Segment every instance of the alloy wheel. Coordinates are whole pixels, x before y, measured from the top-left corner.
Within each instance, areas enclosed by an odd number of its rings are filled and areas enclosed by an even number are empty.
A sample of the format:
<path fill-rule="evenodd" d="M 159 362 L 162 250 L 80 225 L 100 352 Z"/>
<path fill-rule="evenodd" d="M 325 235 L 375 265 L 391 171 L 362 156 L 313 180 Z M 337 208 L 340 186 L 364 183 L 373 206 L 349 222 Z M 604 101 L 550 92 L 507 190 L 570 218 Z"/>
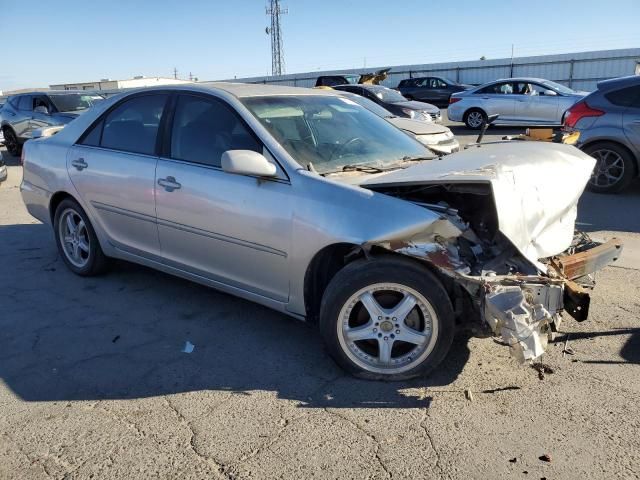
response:
<path fill-rule="evenodd" d="M 338 325 L 338 338 L 343 351 L 350 359 L 364 370 L 375 373 L 398 374 L 406 371 L 421 363 L 434 349 L 438 333 L 438 319 L 434 309 L 427 299 L 417 291 L 403 285 L 391 283 L 380 283 L 365 287 L 352 295 L 341 309 Z"/>
<path fill-rule="evenodd" d="M 592 151 L 591 154 L 596 160 L 596 164 L 590 179 L 590 183 L 597 187 L 607 187 L 616 184 L 622 180 L 625 172 L 624 159 L 616 152 L 605 148 Z"/>
<path fill-rule="evenodd" d="M 475 128 L 479 128 L 482 124 L 484 122 L 484 118 L 482 114 L 482 113 L 475 111 L 469 113 L 467 117 L 467 121 L 470 127 Z"/>
<path fill-rule="evenodd" d="M 83 219 L 75 210 L 69 208 L 64 210 L 60 218 L 58 232 L 61 246 L 66 257 L 72 265 L 78 268 L 84 268 L 87 264 L 89 260 L 91 245 L 89 233 L 86 225 Z"/>

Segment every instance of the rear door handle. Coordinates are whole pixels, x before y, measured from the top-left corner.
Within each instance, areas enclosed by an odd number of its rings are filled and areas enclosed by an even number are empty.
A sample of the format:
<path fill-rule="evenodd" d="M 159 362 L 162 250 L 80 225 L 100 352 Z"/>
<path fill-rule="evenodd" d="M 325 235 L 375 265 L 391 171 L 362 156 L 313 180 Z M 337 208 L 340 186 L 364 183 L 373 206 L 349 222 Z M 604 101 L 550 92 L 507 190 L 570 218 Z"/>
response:
<path fill-rule="evenodd" d="M 169 176 L 165 178 L 158 179 L 158 185 L 162 186 L 167 192 L 171 192 L 177 189 L 181 189 L 181 184 L 177 182 L 175 178 L 173 176 Z"/>
<path fill-rule="evenodd" d="M 71 162 L 72 166 L 76 168 L 79 172 L 80 171 L 88 167 L 88 165 L 84 159 L 83 158 L 79 158 L 79 159 L 74 160 Z"/>

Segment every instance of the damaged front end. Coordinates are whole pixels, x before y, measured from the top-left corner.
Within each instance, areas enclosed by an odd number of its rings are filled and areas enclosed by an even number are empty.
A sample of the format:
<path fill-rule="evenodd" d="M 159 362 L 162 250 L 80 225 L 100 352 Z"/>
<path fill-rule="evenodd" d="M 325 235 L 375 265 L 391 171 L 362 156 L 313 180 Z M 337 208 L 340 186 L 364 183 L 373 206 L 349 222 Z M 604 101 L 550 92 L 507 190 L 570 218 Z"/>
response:
<path fill-rule="evenodd" d="M 590 293 L 595 284 L 593 273 L 619 258 L 623 243 L 616 238 L 602 244 L 591 240 L 585 233 L 575 232 L 570 247 L 561 253 L 533 261 L 525 256 L 498 228 L 498 222 L 489 191 L 475 186 L 447 186 L 401 189 L 385 189 L 384 193 L 401 197 L 440 214 L 440 218 L 417 236 L 407 239 L 367 244 L 366 248 L 381 248 L 421 260 L 467 293 L 482 327 L 488 326 L 493 334 L 501 336 L 503 342 L 509 346 L 512 356 L 521 362 L 534 360 L 542 355 L 562 319 L 562 312 L 566 312 L 579 321 L 586 320 L 589 311 Z M 458 312 L 461 318 L 469 318 L 468 309 Z M 442 199 L 437 203 L 428 203 L 429 197 Z"/>

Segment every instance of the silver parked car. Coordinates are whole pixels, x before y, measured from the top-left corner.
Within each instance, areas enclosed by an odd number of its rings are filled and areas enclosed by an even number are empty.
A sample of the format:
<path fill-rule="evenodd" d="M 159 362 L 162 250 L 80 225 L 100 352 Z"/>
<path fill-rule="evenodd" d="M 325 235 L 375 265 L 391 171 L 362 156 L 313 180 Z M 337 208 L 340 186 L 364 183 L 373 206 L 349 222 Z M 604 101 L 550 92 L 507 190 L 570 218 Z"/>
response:
<path fill-rule="evenodd" d="M 574 232 L 577 202 L 596 162 L 573 146 L 528 142 L 480 145 L 436 161 L 425 146 L 366 109 L 330 91 L 244 84 L 214 84 L 151 88 L 109 98 L 50 137 L 40 130 L 25 146 L 22 197 L 31 215 L 52 225 L 62 260 L 79 276 L 103 272 L 110 256 L 139 263 L 249 299 L 300 319 L 317 322 L 330 353 L 348 372 L 370 379 L 402 379 L 424 374 L 439 364 L 449 350 L 456 328 L 468 325 L 500 334 L 520 361 L 540 357 L 563 309 L 582 321 L 588 312 L 590 273 L 620 256 L 621 245 L 616 239 L 602 245 Z"/>
<path fill-rule="evenodd" d="M 20 155 L 22 144 L 32 136 L 33 130 L 40 128 L 53 127 L 67 124 L 89 108 L 103 99 L 100 95 L 91 93 L 67 91 L 50 91 L 25 93 L 10 96 L 0 111 L 0 127 L 4 136 L 4 142 L 10 154 L 16 156 Z"/>
<path fill-rule="evenodd" d="M 449 101 L 448 114 L 449 120 L 463 122 L 470 128 L 479 129 L 489 116 L 499 114 L 498 119 L 492 123 L 496 125 L 539 126 L 558 126 L 562 124 L 563 116 L 567 109 L 584 96 L 587 92 L 579 92 L 552 81 L 535 78 L 510 78 L 492 82 L 467 90 L 452 94 Z"/>

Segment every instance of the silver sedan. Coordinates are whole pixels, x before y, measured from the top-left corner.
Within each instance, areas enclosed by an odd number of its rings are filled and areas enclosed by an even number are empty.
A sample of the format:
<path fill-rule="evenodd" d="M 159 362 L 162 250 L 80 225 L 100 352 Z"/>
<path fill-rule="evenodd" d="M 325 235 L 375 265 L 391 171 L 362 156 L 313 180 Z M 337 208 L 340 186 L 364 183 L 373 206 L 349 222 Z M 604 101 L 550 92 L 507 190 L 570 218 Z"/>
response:
<path fill-rule="evenodd" d="M 588 273 L 620 256 L 620 242 L 599 245 L 584 236 L 574 238 L 575 208 L 595 161 L 572 146 L 529 142 L 497 144 L 475 147 L 437 161 L 425 146 L 356 103 L 326 91 L 256 85 L 216 84 L 209 86 L 161 87 L 135 91 L 109 98 L 67 126 L 35 132 L 24 148 L 23 200 L 32 216 L 52 225 L 61 257 L 71 271 L 84 276 L 103 273 L 111 258 L 124 259 L 198 282 L 267 306 L 297 318 L 317 323 L 331 355 L 349 372 L 368 379 L 404 379 L 427 373 L 442 361 L 450 347 L 456 327 L 465 323 L 500 334 L 520 362 L 539 357 L 560 318 L 564 299 Z M 586 318 L 589 296 L 583 290 L 570 297 L 569 314 Z M 568 250 L 579 252 L 579 259 L 569 255 Z"/>
<path fill-rule="evenodd" d="M 539 126 L 561 126 L 564 114 L 573 104 L 585 96 L 587 92 L 579 92 L 552 81 L 536 78 L 510 78 L 492 82 L 467 90 L 452 94 L 449 101 L 448 118 L 453 121 L 463 122 L 470 128 L 478 130 L 490 115 L 499 114 L 498 119 L 492 123 L 496 125 Z"/>

